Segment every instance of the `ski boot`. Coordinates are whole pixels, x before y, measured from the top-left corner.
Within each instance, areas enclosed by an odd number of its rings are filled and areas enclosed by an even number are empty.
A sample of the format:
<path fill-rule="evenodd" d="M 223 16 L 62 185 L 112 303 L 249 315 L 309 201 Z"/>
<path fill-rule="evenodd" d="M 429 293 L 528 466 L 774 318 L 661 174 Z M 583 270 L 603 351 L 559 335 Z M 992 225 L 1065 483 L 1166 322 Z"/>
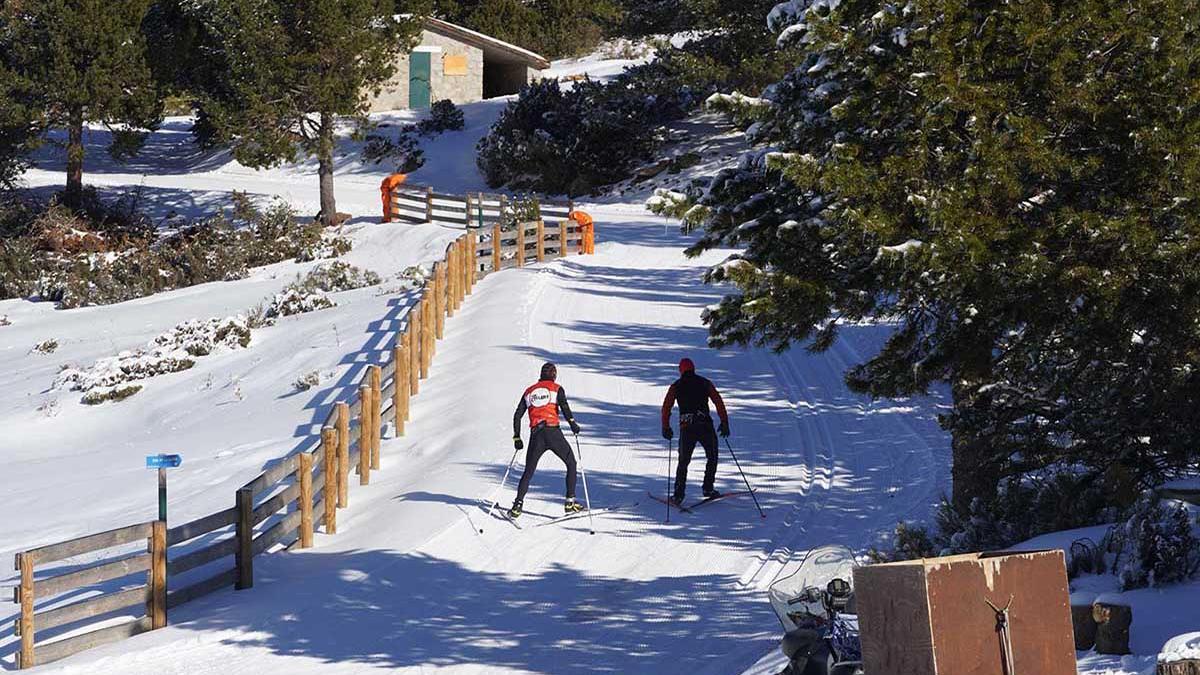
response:
<path fill-rule="evenodd" d="M 523 511 L 523 504 L 521 500 L 515 500 L 512 506 L 508 511 L 509 517 L 515 519 L 521 515 Z"/>
<path fill-rule="evenodd" d="M 710 488 L 703 490 L 703 497 L 706 499 L 714 499 L 722 496 L 722 493 L 714 488 Z"/>
<path fill-rule="evenodd" d="M 566 498 L 564 505 L 564 513 L 568 515 L 580 512 L 584 510 L 584 506 L 580 504 L 573 498 Z"/>
<path fill-rule="evenodd" d="M 684 500 L 684 495 L 680 493 L 676 493 L 669 498 L 670 503 L 675 506 L 682 508 Z"/>

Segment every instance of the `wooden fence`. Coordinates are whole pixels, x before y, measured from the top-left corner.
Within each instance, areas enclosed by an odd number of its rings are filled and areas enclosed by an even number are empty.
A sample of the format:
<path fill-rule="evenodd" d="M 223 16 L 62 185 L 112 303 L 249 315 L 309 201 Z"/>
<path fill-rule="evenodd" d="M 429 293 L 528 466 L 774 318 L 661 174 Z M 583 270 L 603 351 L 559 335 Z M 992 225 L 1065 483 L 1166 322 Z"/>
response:
<path fill-rule="evenodd" d="M 393 190 L 391 204 L 391 218 L 400 222 L 417 223 L 436 223 L 477 228 L 488 228 L 496 224 L 510 225 L 517 220 L 545 220 L 555 224 L 559 221 L 565 221 L 574 207 L 573 200 L 564 203 L 548 201 L 540 198 L 532 198 L 525 202 L 526 206 L 518 208 L 518 204 L 505 195 L 492 195 L 480 192 L 461 195 L 453 195 L 436 192 L 432 187 L 413 184 L 404 184 Z"/>
<path fill-rule="evenodd" d="M 403 435 L 410 413 L 410 401 L 428 376 L 438 341 L 444 336 L 446 318 L 455 315 L 477 282 L 490 272 L 581 250 L 579 231 L 564 222 L 549 228 L 540 222 L 491 226 L 491 232 L 470 230 L 448 245 L 444 259 L 437 261 L 385 364 L 368 365 L 351 401 L 334 403 L 313 448 L 284 457 L 237 491 L 232 507 L 171 528 L 163 521 L 145 522 L 24 551 L 14 556 L 19 577 L 13 600 L 21 607 L 15 630 L 21 641 L 16 664 L 21 669 L 58 660 L 81 651 L 167 625 L 168 610 L 229 586 L 241 590 L 254 586 L 253 558 L 276 548 L 312 547 L 314 532 L 337 533 L 337 510 L 349 506 L 351 470 L 361 486 L 369 483 L 371 472 L 381 467 L 380 444 L 384 417 L 393 423 L 396 435 Z M 49 640 L 37 641 L 37 632 L 59 629 Z M 132 613 L 138 617 L 112 625 L 112 621 Z M 103 621 L 106 626 L 78 633 Z M 86 591 L 102 592 L 75 600 Z M 48 574 L 36 575 L 41 566 Z"/>

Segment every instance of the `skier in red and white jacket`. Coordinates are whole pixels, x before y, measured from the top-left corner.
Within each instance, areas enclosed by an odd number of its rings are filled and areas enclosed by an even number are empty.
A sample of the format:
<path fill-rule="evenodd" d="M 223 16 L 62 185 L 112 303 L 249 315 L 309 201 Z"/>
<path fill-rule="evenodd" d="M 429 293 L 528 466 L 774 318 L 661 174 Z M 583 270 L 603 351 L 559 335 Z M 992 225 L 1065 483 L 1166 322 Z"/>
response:
<path fill-rule="evenodd" d="M 522 512 L 524 498 L 541 457 L 548 449 L 564 462 L 567 468 L 564 510 L 568 514 L 582 511 L 584 507 L 575 500 L 577 476 L 576 461 L 572 450 L 560 428 L 560 416 L 565 419 L 574 434 L 579 434 L 580 427 L 573 417 L 563 388 L 556 383 L 557 371 L 555 364 L 547 362 L 542 366 L 539 381 L 527 388 L 519 401 L 513 420 L 515 449 L 520 450 L 524 447 L 521 437 L 521 421 L 527 412 L 531 430 L 524 471 L 518 486 L 518 491 L 509 515 L 514 518 L 519 517 Z"/>
<path fill-rule="evenodd" d="M 713 382 L 696 374 L 693 360 L 684 357 L 679 364 L 680 378 L 671 385 L 664 400 L 661 412 L 663 438 L 671 440 L 674 434 L 671 425 L 672 410 L 677 402 L 680 410 L 680 427 L 679 456 L 672 500 L 677 505 L 682 504 L 684 498 L 689 464 L 696 444 L 700 443 L 705 450 L 706 462 L 703 485 L 703 497 L 708 498 L 721 496 L 714 486 L 718 460 L 717 438 L 710 413 L 709 400 L 715 405 L 720 421 L 718 431 L 722 437 L 728 437 L 730 433 L 728 414 L 722 399 Z"/>

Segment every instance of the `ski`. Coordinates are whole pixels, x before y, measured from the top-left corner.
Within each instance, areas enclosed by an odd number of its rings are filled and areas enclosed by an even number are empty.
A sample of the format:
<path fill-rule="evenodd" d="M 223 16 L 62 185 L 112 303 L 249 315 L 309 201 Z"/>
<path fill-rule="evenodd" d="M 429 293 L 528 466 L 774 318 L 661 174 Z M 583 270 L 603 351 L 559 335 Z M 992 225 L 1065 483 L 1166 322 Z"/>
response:
<path fill-rule="evenodd" d="M 556 524 L 562 522 L 588 516 L 589 510 L 585 510 L 570 514 L 566 514 L 537 523 L 532 527 L 540 527 L 546 525 Z M 595 514 L 614 511 L 636 507 L 638 502 L 632 503 L 600 508 L 590 510 L 591 514 Z"/>
<path fill-rule="evenodd" d="M 668 500 L 658 496 L 652 493 L 648 492 L 648 495 L 653 499 L 661 503 L 665 504 L 682 512 L 691 513 L 691 509 L 682 505 L 676 504 Z"/>
<path fill-rule="evenodd" d="M 522 525 L 514 518 L 508 514 L 507 510 L 499 510 L 495 512 L 498 516 L 512 524 L 516 528 L 520 530 L 524 529 Z"/>
<path fill-rule="evenodd" d="M 730 497 L 750 494 L 750 491 L 746 490 L 734 491 L 722 494 L 718 496 L 714 497 L 705 498 L 686 507 L 689 512 L 701 506 Z"/>

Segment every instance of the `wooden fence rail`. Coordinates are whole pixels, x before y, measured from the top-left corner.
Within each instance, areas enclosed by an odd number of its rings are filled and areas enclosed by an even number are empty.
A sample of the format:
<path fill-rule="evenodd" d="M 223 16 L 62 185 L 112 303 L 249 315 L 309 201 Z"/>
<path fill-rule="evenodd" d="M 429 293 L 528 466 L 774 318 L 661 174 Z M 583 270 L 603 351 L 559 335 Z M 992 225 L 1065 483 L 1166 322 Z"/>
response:
<path fill-rule="evenodd" d="M 14 630 L 20 641 L 16 665 L 22 669 L 58 660 L 81 651 L 167 625 L 169 609 L 231 586 L 240 591 L 254 586 L 253 557 L 275 549 L 312 547 L 314 531 L 335 534 L 337 509 L 349 507 L 349 472 L 357 472 L 361 486 L 369 483 L 371 471 L 382 468 L 381 443 L 385 419 L 399 437 L 411 415 L 411 400 L 429 374 L 437 343 L 445 335 L 446 320 L 460 309 L 478 281 L 491 272 L 583 251 L 580 229 L 564 219 L 571 206 L 543 208 L 543 215 L 562 215 L 557 224 L 503 222 L 504 197 L 491 200 L 483 195 L 455 197 L 424 190 L 427 216 L 445 212 L 440 203 L 463 199 L 463 223 L 468 213 L 495 213 L 487 229 L 472 228 L 449 244 L 397 334 L 387 363 L 366 365 L 352 401 L 336 401 L 321 428 L 314 448 L 282 458 L 236 491 L 233 506 L 170 528 L 162 520 L 140 523 L 20 552 L 14 558 L 20 581 L 12 596 L 21 609 Z M 67 637 L 60 636 L 124 614 L 129 620 Z M 37 633 L 61 629 L 47 638 Z M 87 562 L 70 563 L 82 555 Z"/>
<path fill-rule="evenodd" d="M 520 219 L 550 221 L 554 227 L 560 221 L 567 220 L 574 207 L 574 201 L 555 202 L 537 198 L 527 200 L 529 207 L 520 209 L 516 208 L 517 201 L 505 195 L 496 195 L 479 192 L 456 195 L 435 192 L 432 187 L 416 184 L 404 183 L 393 190 L 389 217 L 393 220 L 410 223 L 435 223 L 481 229 L 487 228 L 498 223 L 508 225 Z"/>

